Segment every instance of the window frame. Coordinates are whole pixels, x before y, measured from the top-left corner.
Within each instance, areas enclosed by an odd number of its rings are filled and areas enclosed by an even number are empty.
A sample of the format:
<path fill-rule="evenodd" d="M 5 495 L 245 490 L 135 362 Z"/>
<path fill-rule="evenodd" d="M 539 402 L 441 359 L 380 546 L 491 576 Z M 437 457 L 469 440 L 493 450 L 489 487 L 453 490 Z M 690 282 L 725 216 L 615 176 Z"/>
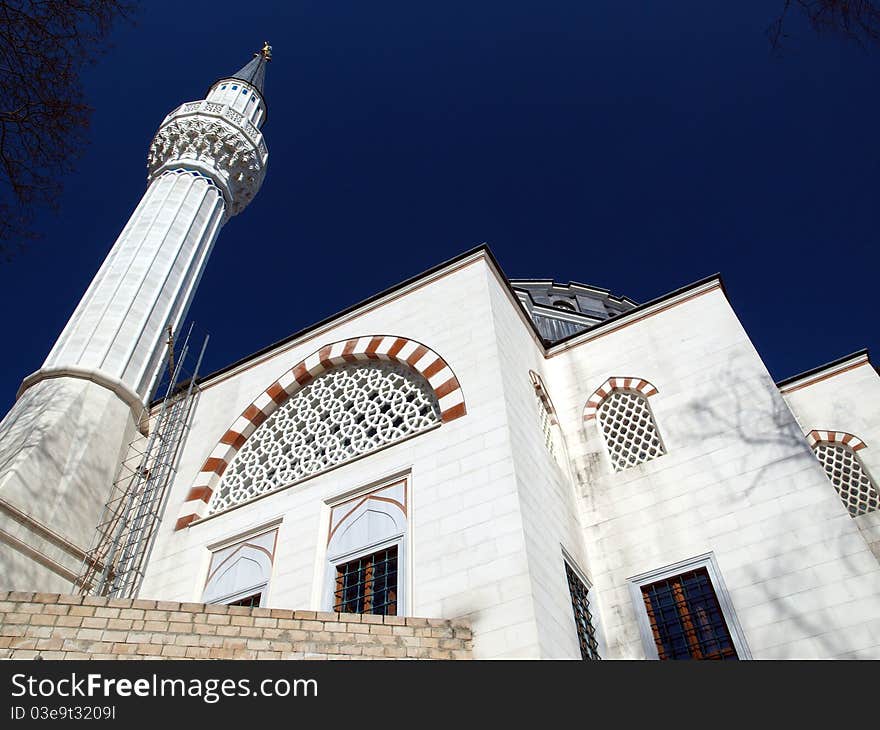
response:
<path fill-rule="evenodd" d="M 251 596 L 259 591 L 260 595 L 259 607 L 266 607 L 268 603 L 268 593 L 269 586 L 272 582 L 276 567 L 276 559 L 279 532 L 284 518 L 277 518 L 247 531 L 211 544 L 206 546 L 208 554 L 203 585 L 197 601 L 212 605 L 226 605 L 230 602 Z M 274 533 L 273 548 L 269 558 L 269 568 L 265 580 L 239 589 L 231 593 L 219 595 L 209 600 L 205 599 L 212 581 L 211 566 L 215 554 L 229 548 L 241 549 L 248 546 L 248 541 L 256 539 L 270 533 Z"/>
<path fill-rule="evenodd" d="M 326 530 L 327 538 L 323 543 L 320 554 L 316 556 L 316 570 L 311 603 L 322 611 L 335 612 L 336 566 L 392 546 L 397 545 L 397 616 L 411 616 L 412 572 L 409 546 L 412 535 L 411 499 L 412 479 L 412 470 L 408 467 L 356 487 L 342 491 L 324 500 L 322 530 Z M 332 530 L 334 510 L 359 500 L 367 500 L 371 497 L 388 497 L 387 491 L 397 487 L 402 487 L 402 501 L 398 504 L 387 504 L 391 500 L 379 499 L 375 501 L 373 507 L 385 512 L 395 520 L 397 529 L 371 542 L 348 549 L 341 545 L 334 549 L 334 534 L 354 513 L 349 511 Z"/>
<path fill-rule="evenodd" d="M 684 573 L 702 568 L 707 571 L 712 587 L 718 600 L 719 606 L 739 660 L 751 660 L 752 656 L 726 587 L 720 573 L 714 553 L 710 552 L 631 577 L 627 579 L 634 608 L 642 644 L 645 651 L 645 658 L 649 660 L 659 660 L 659 654 L 641 588 L 655 582 L 675 577 Z"/>

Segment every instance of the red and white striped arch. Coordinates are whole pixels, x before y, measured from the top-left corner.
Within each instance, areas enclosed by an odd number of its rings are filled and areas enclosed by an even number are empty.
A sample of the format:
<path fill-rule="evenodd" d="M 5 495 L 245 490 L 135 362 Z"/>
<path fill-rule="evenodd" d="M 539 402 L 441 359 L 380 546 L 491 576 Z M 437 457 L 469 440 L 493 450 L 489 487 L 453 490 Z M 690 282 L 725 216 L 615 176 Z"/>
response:
<path fill-rule="evenodd" d="M 813 430 L 807 434 L 807 439 L 810 446 L 814 448 L 820 443 L 837 443 L 849 446 L 855 451 L 865 448 L 866 444 L 862 440 L 850 433 L 837 431 L 817 430 Z"/>
<path fill-rule="evenodd" d="M 610 377 L 589 397 L 584 410 L 583 420 L 588 421 L 595 418 L 598 407 L 602 401 L 606 397 L 614 390 L 632 390 L 642 393 L 646 398 L 657 394 L 657 389 L 647 381 L 641 378 L 625 377 Z"/>
<path fill-rule="evenodd" d="M 178 515 L 175 530 L 179 530 L 204 516 L 211 498 L 226 468 L 249 437 L 276 409 L 317 376 L 335 366 L 364 361 L 391 361 L 409 366 L 425 378 L 438 399 L 442 422 L 447 423 L 466 414 L 466 407 L 459 382 L 445 360 L 427 346 L 409 339 L 393 336 L 369 336 L 340 341 L 323 347 L 309 356 L 287 371 L 256 398 L 241 414 L 222 437 L 205 462 Z"/>
<path fill-rule="evenodd" d="M 540 375 L 529 369 L 531 381 L 536 394 L 545 410 L 552 425 L 558 425 L 558 420 L 556 412 L 543 381 Z"/>

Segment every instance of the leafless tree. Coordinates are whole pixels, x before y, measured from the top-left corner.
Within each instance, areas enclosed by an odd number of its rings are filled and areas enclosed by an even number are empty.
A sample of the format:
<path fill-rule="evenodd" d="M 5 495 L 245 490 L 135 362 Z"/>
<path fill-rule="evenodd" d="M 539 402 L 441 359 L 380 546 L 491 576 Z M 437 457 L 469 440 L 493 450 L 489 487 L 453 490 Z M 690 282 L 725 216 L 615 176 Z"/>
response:
<path fill-rule="evenodd" d="M 41 208 L 55 207 L 61 190 L 63 174 L 71 169 L 85 142 L 91 109 L 85 104 L 80 72 L 101 53 L 113 22 L 121 16 L 130 17 L 133 5 L 127 0 L 0 0 L 0 256 L 7 259 L 28 239 L 33 239 L 33 218 Z"/>
<path fill-rule="evenodd" d="M 817 33 L 837 35 L 864 46 L 880 42 L 880 0 L 784 0 L 780 14 L 767 30 L 773 50 L 778 52 L 782 49 L 784 41 L 788 36 L 785 30 L 787 22 L 793 13 L 799 13 L 805 16 L 809 24 Z"/>

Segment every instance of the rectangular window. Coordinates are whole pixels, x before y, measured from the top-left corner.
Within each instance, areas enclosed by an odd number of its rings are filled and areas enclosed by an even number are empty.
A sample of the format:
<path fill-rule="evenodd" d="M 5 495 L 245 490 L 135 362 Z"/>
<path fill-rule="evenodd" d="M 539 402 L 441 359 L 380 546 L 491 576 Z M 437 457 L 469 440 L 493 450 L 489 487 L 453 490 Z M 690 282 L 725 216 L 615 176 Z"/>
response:
<path fill-rule="evenodd" d="M 646 657 L 651 659 L 750 660 L 750 651 L 714 555 L 710 552 L 632 577 L 628 581 Z"/>
<path fill-rule="evenodd" d="M 708 572 L 704 566 L 690 571 L 641 586 L 641 591 L 659 659 L 698 659 L 735 660 L 739 658 Z"/>
<path fill-rule="evenodd" d="M 334 611 L 339 612 L 387 615 L 397 615 L 398 573 L 398 553 L 397 544 L 387 548 L 336 566 L 336 582 L 334 594 Z"/>
<path fill-rule="evenodd" d="M 565 568 L 578 637 L 582 659 L 587 660 L 599 660 L 597 640 L 588 598 L 588 588 L 566 561 Z"/>

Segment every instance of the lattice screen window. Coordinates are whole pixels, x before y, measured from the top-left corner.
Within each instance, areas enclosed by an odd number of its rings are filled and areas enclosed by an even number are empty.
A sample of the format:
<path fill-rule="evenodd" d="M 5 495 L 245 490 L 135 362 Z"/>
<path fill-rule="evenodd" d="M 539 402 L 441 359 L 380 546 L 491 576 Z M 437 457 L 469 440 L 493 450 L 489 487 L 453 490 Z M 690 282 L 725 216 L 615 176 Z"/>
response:
<path fill-rule="evenodd" d="M 850 514 L 854 517 L 880 509 L 880 497 L 876 486 L 868 475 L 858 455 L 850 446 L 838 443 L 820 442 L 814 448 L 814 452 L 825 470 L 827 475 Z"/>
<path fill-rule="evenodd" d="M 434 392 L 422 376 L 397 363 L 382 362 L 346 365 L 328 371 L 318 376 L 277 409 L 247 440 L 226 470 L 210 509 L 215 512 L 310 476 L 440 424 L 440 409 Z"/>
<path fill-rule="evenodd" d="M 541 378 L 538 374 L 530 370 L 529 372 L 536 399 L 539 423 L 544 439 L 545 446 L 551 454 L 559 461 L 557 452 L 556 435 L 558 424 L 554 408 Z"/>
<path fill-rule="evenodd" d="M 615 390 L 602 400 L 597 409 L 597 419 L 605 440 L 615 471 L 619 471 L 653 459 L 666 453 L 646 397 L 639 392 L 626 390 Z"/>
<path fill-rule="evenodd" d="M 550 415 L 539 400 L 538 406 L 539 412 L 539 420 L 544 438 L 545 445 L 548 450 L 554 457 L 556 456 L 553 432 L 553 426 Z"/>

